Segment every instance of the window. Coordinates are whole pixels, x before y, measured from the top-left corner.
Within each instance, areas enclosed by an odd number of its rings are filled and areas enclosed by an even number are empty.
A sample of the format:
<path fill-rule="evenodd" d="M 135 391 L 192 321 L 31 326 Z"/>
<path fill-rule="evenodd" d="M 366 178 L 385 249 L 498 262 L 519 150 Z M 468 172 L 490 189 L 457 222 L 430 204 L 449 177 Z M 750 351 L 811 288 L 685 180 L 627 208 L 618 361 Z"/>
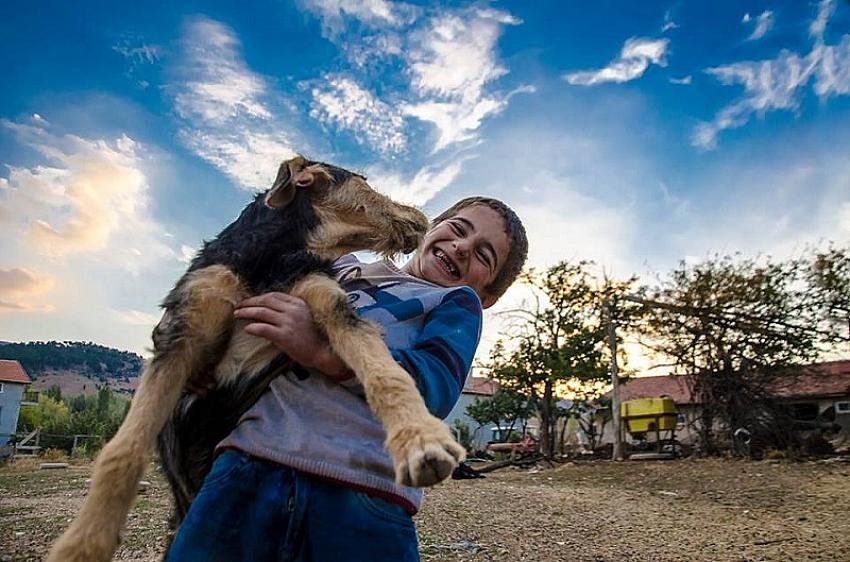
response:
<path fill-rule="evenodd" d="M 817 418 L 819 411 L 817 403 L 797 403 L 790 406 L 791 417 L 796 421 L 813 421 Z"/>
<path fill-rule="evenodd" d="M 846 401 L 842 402 L 835 402 L 835 410 L 837 414 L 850 414 L 850 401 Z"/>

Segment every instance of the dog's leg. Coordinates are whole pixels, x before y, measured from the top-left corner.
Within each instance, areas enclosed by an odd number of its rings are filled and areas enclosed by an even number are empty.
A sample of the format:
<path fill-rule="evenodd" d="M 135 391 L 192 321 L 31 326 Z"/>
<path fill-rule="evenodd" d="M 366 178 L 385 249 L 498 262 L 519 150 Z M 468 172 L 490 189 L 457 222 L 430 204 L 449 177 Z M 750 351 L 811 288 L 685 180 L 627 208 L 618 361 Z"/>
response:
<path fill-rule="evenodd" d="M 234 306 L 247 295 L 238 278 L 224 266 L 212 266 L 188 274 L 172 293 L 172 300 L 155 332 L 155 356 L 146 367 L 126 418 L 114 437 L 103 449 L 96 460 L 89 492 L 75 520 L 55 544 L 48 558 L 48 562 L 98 562 L 110 560 L 119 544 L 120 534 L 137 491 L 137 484 L 147 462 L 147 456 L 168 416 L 174 408 L 190 375 L 200 368 L 204 368 L 206 358 L 229 332 Z"/>
<path fill-rule="evenodd" d="M 310 308 L 317 326 L 327 334 L 331 346 L 338 356 L 354 371 L 364 387 L 367 401 L 375 415 L 383 424 L 387 433 L 386 446 L 394 462 L 397 483 L 419 487 L 437 484 L 450 475 L 453 469 L 465 455 L 464 449 L 456 443 L 446 425 L 428 412 L 411 376 L 394 361 L 378 331 L 372 325 L 358 317 L 349 307 L 346 294 L 335 281 L 324 275 L 312 274 L 295 284 L 291 294 L 305 300 Z"/>

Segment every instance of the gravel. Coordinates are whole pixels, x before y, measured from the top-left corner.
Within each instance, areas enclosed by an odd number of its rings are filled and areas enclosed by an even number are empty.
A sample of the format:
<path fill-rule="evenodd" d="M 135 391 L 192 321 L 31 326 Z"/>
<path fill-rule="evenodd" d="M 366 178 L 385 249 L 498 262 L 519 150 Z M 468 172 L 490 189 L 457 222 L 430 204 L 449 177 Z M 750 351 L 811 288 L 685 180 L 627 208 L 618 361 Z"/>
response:
<path fill-rule="evenodd" d="M 508 469 L 488 474 L 486 479 L 449 481 L 426 493 L 425 505 L 417 517 L 422 561 L 571 561 L 578 562 L 663 561 L 850 561 L 850 464 L 841 458 L 826 462 L 752 462 L 710 459 L 614 463 L 602 461 L 572 463 L 526 471 Z M 44 559 L 50 544 L 78 510 L 90 472 L 90 465 L 73 466 L 64 470 L 40 471 L 35 464 L 19 463 L 0 469 L 0 562 Z M 166 544 L 169 495 L 163 478 L 152 462 L 145 477 L 152 486 L 138 498 L 129 519 L 127 533 L 116 560 L 159 561 Z"/>

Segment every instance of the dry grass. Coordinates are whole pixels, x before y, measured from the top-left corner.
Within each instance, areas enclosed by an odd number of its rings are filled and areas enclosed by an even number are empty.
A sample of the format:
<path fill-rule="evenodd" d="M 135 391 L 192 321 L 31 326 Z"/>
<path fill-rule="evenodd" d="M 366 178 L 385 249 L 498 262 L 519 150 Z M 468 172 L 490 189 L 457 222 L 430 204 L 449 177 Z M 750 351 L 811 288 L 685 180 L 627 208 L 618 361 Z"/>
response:
<path fill-rule="evenodd" d="M 850 463 L 741 462 L 713 459 L 700 461 L 625 463 L 595 462 L 561 466 L 555 469 L 525 472 L 510 470 L 490 474 L 486 479 L 448 482 L 427 493 L 425 505 L 418 518 L 423 561 L 594 561 L 850 561 Z M 27 462 L 0 469 L 0 560 L 42 560 L 49 545 L 80 506 L 89 469 L 86 465 L 55 471 L 39 471 L 35 463 Z M 127 537 L 116 557 L 120 560 L 156 561 L 161 557 L 167 534 L 168 493 L 164 480 L 151 463 L 146 477 L 153 482 L 152 490 L 138 498 L 130 517 Z"/>

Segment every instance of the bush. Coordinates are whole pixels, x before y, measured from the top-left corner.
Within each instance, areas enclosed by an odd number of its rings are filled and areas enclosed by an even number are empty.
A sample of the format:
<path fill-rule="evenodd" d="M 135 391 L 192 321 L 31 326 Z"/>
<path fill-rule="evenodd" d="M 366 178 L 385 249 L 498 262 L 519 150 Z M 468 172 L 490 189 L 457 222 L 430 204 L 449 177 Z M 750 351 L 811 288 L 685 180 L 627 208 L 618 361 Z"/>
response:
<path fill-rule="evenodd" d="M 68 455 L 65 450 L 52 448 L 46 448 L 40 455 L 42 462 L 66 462 L 68 459 Z"/>

